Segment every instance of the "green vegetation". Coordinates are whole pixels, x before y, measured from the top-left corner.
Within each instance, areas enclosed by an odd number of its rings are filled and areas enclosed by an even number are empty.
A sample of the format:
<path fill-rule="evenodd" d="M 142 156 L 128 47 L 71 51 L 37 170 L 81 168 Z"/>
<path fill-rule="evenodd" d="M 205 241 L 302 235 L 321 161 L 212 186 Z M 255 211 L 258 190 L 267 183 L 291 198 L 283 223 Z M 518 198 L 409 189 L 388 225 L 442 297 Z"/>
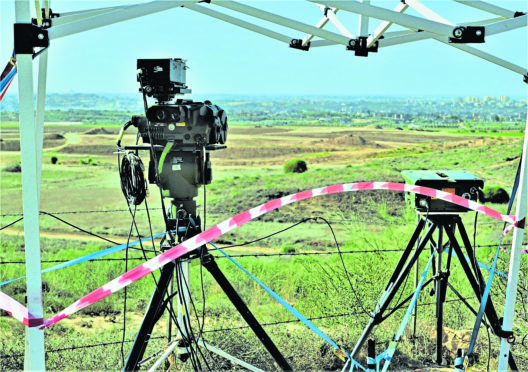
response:
<path fill-rule="evenodd" d="M 523 140 L 518 128 L 507 132 L 489 122 L 467 121 L 468 125 L 445 128 L 409 128 L 409 124 L 389 122 L 372 118 L 353 118 L 353 126 L 308 120 L 311 127 L 279 125 L 273 116 L 257 125 L 239 124 L 231 129 L 227 150 L 211 153 L 215 179 L 207 188 L 207 228 L 259 204 L 307 189 L 342 183 L 365 181 L 402 181 L 400 171 L 407 169 L 464 169 L 486 180 L 484 195 L 489 200 L 502 189 L 511 190 Z M 370 318 L 365 312 L 373 309 L 415 226 L 416 214 L 406 203 L 403 193 L 384 191 L 362 191 L 314 197 L 267 214 L 221 237 L 214 243 L 221 246 L 241 244 L 275 234 L 255 243 L 225 250 L 243 266 L 270 287 L 349 352 Z M 118 127 L 101 124 L 94 126 L 73 125 L 45 126 L 41 211 L 68 213 L 56 215 L 68 222 L 120 243 L 126 242 L 132 222 L 120 189 L 114 145 Z M 121 368 L 121 346 L 125 293 L 124 289 L 49 328 L 46 332 L 48 370 L 116 370 Z M 330 347 L 297 322 L 287 323 L 294 318 L 218 252 L 213 252 L 221 268 L 260 321 L 266 324 L 267 331 L 296 370 L 337 370 L 343 366 Z M 205 340 L 267 371 L 274 368 L 267 353 L 248 329 L 237 329 L 245 324 L 211 277 L 195 260 L 191 267 L 191 292 L 200 323 L 205 318 L 204 331 L 230 328 L 226 331 L 204 333 Z M 98 260 L 42 275 L 46 318 L 70 305 L 73 301 L 126 271 L 125 251 Z M 113 245 L 84 234 L 44 213 L 41 217 L 43 269 L 56 264 L 56 260 L 69 260 Z M 434 306 L 426 288 L 420 294 L 416 339 L 412 339 L 411 324 L 392 363 L 395 370 L 426 366 L 434 351 Z M 21 173 L 4 171 L 6 167 L 19 163 L 19 151 L 0 151 L 0 227 L 14 221 L 22 210 Z M 24 327 L 5 313 L 0 318 L 0 369 L 23 369 L 23 341 Z M 133 339 L 155 285 L 151 275 L 127 287 L 126 341 Z M 471 331 L 475 317 L 448 291 L 445 308 L 446 344 L 445 356 L 451 362 L 453 333 Z M 489 266 L 501 234 L 502 224 L 479 215 L 476 235 L 477 259 Z M 24 262 L 25 256 L 22 222 L 0 232 L 0 262 Z M 148 200 L 149 216 L 142 205 L 136 212 L 137 227 L 141 236 L 150 236 L 149 217 L 155 234 L 163 227 L 158 189 L 150 184 Z M 528 263 L 523 256 L 514 332 L 521 337 L 528 333 Z M 385 349 L 399 325 L 405 310 L 399 310 L 373 332 L 380 352 Z M 476 308 L 477 304 L 458 263 L 454 261 L 449 282 Z M 491 293 L 499 315 L 503 312 L 505 281 L 496 277 Z M 485 369 L 488 355 L 487 334 L 482 330 L 477 343 L 478 368 Z M 1 265 L 0 281 L 25 275 L 23 263 Z M 27 284 L 22 280 L 4 286 L 1 290 L 23 303 Z M 519 342 L 512 347 L 521 370 L 528 368 L 528 352 Z M 285 164 L 309 158 L 310 166 L 304 173 L 284 172 Z M 1 138 L 18 144 L 16 124 L 1 125 Z M 128 251 L 128 269 L 146 260 L 142 251 Z M 145 355 L 153 354 L 165 346 L 166 339 L 153 339 Z M 491 336 L 491 369 L 495 369 L 499 346 L 496 338 Z M 473 237 L 474 213 L 462 216 L 469 234 Z M 235 368 L 221 358 L 215 358 L 213 370 Z M 155 330 L 154 336 L 166 336 L 166 314 Z M 498 269 L 507 273 L 509 256 L 501 253 Z M 144 244 L 146 258 L 154 257 L 152 243 Z M 72 350 L 68 347 L 109 343 L 115 344 Z M 412 293 L 411 277 L 400 298 Z M 190 370 L 191 365 L 177 362 L 173 369 Z M 128 133 L 123 143 L 135 143 L 135 133 Z M 494 203 L 491 207 L 504 213 L 507 205 Z M 265 114 L 247 115 L 254 122 Z M 203 208 L 203 189 L 196 201 Z M 350 275 L 348 279 L 335 240 L 339 245 L 345 267 Z M 291 120 L 298 125 L 306 120 L 300 117 Z M 420 257 L 421 270 L 429 257 Z M 246 103 L 240 102 L 235 107 L 249 109 Z M 366 363 L 363 350 L 357 360 Z M 506 248 L 511 242 L 510 234 L 504 241 Z M 131 344 L 124 345 L 125 357 Z M 286 230 L 305 218 L 305 222 Z M 333 230 L 319 217 L 329 221 Z M 261 107 L 273 108 L 273 102 Z"/>
<path fill-rule="evenodd" d="M 307 165 L 305 161 L 301 159 L 291 159 L 284 164 L 283 169 L 284 173 L 303 173 L 307 171 L 308 169 Z"/>

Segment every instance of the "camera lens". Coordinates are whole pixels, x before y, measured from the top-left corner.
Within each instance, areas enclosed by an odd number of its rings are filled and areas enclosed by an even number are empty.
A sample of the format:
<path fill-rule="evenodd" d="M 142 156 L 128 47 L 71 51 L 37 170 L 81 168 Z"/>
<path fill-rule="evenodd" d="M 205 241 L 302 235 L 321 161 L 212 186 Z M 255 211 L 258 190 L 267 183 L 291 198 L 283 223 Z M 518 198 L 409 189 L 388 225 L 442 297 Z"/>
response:
<path fill-rule="evenodd" d="M 161 121 L 165 120 L 167 118 L 167 114 L 165 110 L 160 110 L 156 112 L 156 118 Z"/>

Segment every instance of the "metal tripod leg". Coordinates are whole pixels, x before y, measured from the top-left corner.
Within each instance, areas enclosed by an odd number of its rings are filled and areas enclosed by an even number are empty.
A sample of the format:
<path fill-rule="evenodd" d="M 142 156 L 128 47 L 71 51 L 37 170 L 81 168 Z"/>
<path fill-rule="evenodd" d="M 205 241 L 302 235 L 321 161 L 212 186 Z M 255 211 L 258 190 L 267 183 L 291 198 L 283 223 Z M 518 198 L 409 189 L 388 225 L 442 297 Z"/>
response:
<path fill-rule="evenodd" d="M 176 270 L 181 270 L 182 282 L 178 289 L 177 325 L 180 325 L 178 329 L 178 338 L 183 339 L 187 339 L 186 329 L 184 325 L 186 321 L 186 317 L 189 315 L 186 312 L 189 307 L 189 288 L 188 288 L 190 281 L 190 260 L 182 260 L 184 261 L 179 261 L 176 267 Z M 178 348 L 178 352 L 179 358 L 183 361 L 187 360 L 189 353 L 188 349 L 186 347 Z M 171 319 L 168 320 L 171 322 Z"/>
<path fill-rule="evenodd" d="M 420 254 L 430 239 L 436 227 L 436 224 L 432 223 L 427 231 L 425 236 L 420 243 L 411 259 L 406 264 L 406 262 L 418 239 L 422 229 L 425 224 L 425 220 L 421 219 L 417 226 L 392 275 L 386 287 L 386 289 L 377 305 L 373 315 L 351 354 L 353 359 L 359 351 L 374 327 L 376 325 L 380 323 L 383 314 L 396 294 L 398 290 L 419 257 Z"/>
<path fill-rule="evenodd" d="M 173 276 L 175 266 L 175 262 L 170 262 L 163 267 L 155 289 L 141 325 L 128 356 L 125 364 L 124 371 L 134 371 L 138 369 L 138 364 L 142 359 L 148 343 L 150 339 L 153 328 L 159 318 L 160 313 L 163 309 L 162 305 L 164 296 Z"/>
<path fill-rule="evenodd" d="M 207 254 L 202 257 L 202 264 L 211 274 L 223 290 L 230 300 L 247 323 L 283 371 L 292 371 L 292 368 L 281 353 L 262 327 L 242 300 L 236 291 L 218 267 L 212 255 Z"/>
<path fill-rule="evenodd" d="M 477 280 L 466 260 L 453 232 L 446 229 L 446 232 L 449 238 L 452 247 L 456 254 L 477 298 L 481 301 L 482 297 L 482 291 L 478 284 Z M 485 313 L 488 320 L 494 333 L 500 337 L 503 336 L 502 326 L 490 297 L 489 296 L 485 308 Z M 462 222 L 458 216 L 457 224 L 461 238 L 464 243 L 468 256 L 473 258 L 473 250 Z M 513 372 L 517 370 L 516 362 L 510 352 L 508 363 Z M 481 279 L 481 283 L 484 283 L 482 274 L 479 268 L 474 263 L 473 265 L 475 272 Z"/>

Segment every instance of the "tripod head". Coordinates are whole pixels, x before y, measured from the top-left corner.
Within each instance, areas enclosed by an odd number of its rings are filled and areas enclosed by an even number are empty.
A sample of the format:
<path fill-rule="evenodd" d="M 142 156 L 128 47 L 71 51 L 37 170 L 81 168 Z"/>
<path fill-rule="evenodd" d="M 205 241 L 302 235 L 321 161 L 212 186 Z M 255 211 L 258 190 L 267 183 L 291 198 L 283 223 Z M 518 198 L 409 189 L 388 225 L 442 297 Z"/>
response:
<path fill-rule="evenodd" d="M 144 145 L 125 146 L 125 150 L 150 150 L 148 170 L 148 183 L 157 185 L 161 191 L 161 197 L 171 199 L 171 205 L 165 217 L 167 231 L 176 230 L 183 226 L 200 226 L 200 221 L 197 215 L 195 198 L 200 187 L 212 183 L 212 166 L 209 152 L 226 148 L 228 125 L 227 116 L 224 110 L 210 101 L 198 102 L 181 98 L 171 102 L 176 95 L 190 92 L 186 84 L 186 62 L 181 59 L 139 59 L 137 63 L 138 69 L 138 80 L 145 104 L 145 116 L 135 116 L 123 127 L 117 144 L 119 148 L 125 129 L 131 126 L 136 127 Z M 156 104 L 148 107 L 147 97 L 156 98 Z"/>

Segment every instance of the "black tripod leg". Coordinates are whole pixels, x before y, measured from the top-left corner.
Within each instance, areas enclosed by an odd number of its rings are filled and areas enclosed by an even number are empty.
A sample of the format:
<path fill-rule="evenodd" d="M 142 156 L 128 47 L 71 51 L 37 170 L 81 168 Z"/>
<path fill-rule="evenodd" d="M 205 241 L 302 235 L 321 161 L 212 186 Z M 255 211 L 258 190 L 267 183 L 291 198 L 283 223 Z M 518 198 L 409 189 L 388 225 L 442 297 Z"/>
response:
<path fill-rule="evenodd" d="M 175 266 L 175 262 L 169 262 L 161 269 L 161 273 L 157 284 L 139 330 L 136 336 L 133 344 L 126 361 L 124 371 L 135 371 L 139 369 L 138 364 L 142 359 L 156 322 L 159 318 L 159 314 L 163 300 L 165 294 L 173 276 Z"/>
<path fill-rule="evenodd" d="M 396 281 L 398 277 L 413 249 L 426 222 L 424 219 L 420 218 L 420 219 L 404 251 L 401 256 L 399 261 L 390 278 L 385 290 L 388 290 L 391 285 Z"/>
<path fill-rule="evenodd" d="M 464 270 L 472 288 L 479 301 L 482 299 L 482 292 L 476 278 L 467 262 L 461 249 L 452 231 L 446 230 L 452 247 L 457 255 L 463 269 Z M 498 334 L 502 329 L 495 309 L 489 297 L 485 309 L 486 315 L 494 332 Z M 473 251 L 462 223 L 458 224 L 460 235 L 465 243 L 467 239 L 466 249 L 469 257 L 473 257 Z M 483 276 L 480 270 L 477 266 L 476 271 L 476 275 Z"/>
<path fill-rule="evenodd" d="M 217 265 L 212 255 L 208 254 L 202 257 L 202 264 L 211 274 L 223 290 L 230 300 L 247 323 L 283 371 L 292 371 L 292 368 L 281 353 L 254 316 L 227 279 Z"/>
<path fill-rule="evenodd" d="M 431 237 L 436 227 L 436 224 L 432 224 L 427 231 L 426 235 L 424 236 L 411 259 L 406 264 L 406 261 L 417 241 L 421 230 L 425 223 L 425 221 L 421 220 L 400 259 L 393 273 L 384 293 L 377 306 L 374 314 L 357 343 L 350 356 L 354 358 L 361 348 L 374 327 L 382 321 L 383 315 L 403 282 L 408 275 L 412 267 L 418 259 L 420 254 L 427 244 Z"/>
<path fill-rule="evenodd" d="M 465 259 L 464 255 L 452 231 L 446 229 L 450 242 L 458 257 L 462 267 L 479 301 L 482 301 L 482 293 L 477 281 Z M 502 326 L 490 297 L 488 297 L 485 308 L 485 313 L 492 328 L 494 333 L 500 337 L 504 336 L 502 332 Z M 469 257 L 473 257 L 473 250 L 462 222 L 459 220 L 457 223 L 461 237 L 464 242 Z M 518 370 L 514 359 L 510 352 L 509 361 L 509 365 L 512 370 Z M 476 272 L 482 279 L 482 274 L 477 265 Z"/>
<path fill-rule="evenodd" d="M 443 233 L 443 227 L 441 224 L 438 228 L 438 240 L 436 244 L 437 256 L 437 263 L 434 274 L 436 278 L 435 288 L 436 287 L 435 293 L 436 307 L 435 311 L 436 321 L 436 340 L 437 344 L 436 353 L 436 363 L 440 365 L 442 364 L 442 354 L 443 332 L 443 292 L 444 280 L 442 272 L 442 255 Z"/>

